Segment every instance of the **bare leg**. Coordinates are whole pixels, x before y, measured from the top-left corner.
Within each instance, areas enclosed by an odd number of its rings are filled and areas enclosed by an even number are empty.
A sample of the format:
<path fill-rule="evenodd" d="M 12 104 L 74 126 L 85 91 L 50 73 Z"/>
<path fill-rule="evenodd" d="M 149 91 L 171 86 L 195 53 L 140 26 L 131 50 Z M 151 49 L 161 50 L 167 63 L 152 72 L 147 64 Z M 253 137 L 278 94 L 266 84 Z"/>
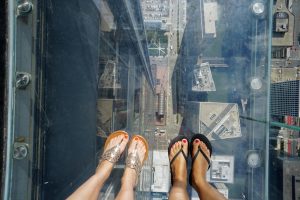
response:
<path fill-rule="evenodd" d="M 186 189 L 187 187 L 187 168 L 186 161 L 182 153 L 180 153 L 175 159 L 171 166 L 173 178 L 173 184 L 170 191 L 169 195 L 169 199 L 172 200 L 187 200 L 189 199 L 188 194 Z M 170 161 L 174 158 L 174 157 L 181 149 L 183 146 L 183 150 L 186 155 L 188 155 L 188 143 L 186 139 L 182 139 L 184 140 L 177 142 L 172 146 L 169 157 Z"/>
<path fill-rule="evenodd" d="M 82 185 L 72 194 L 68 198 L 68 200 L 83 200 L 81 199 L 97 200 L 99 195 L 99 193 L 105 182 L 109 177 L 112 170 L 114 166 L 114 164 L 108 161 L 104 160 L 98 165 L 98 166 L 94 175 L 92 176 Z M 121 145 L 120 146 L 120 151 L 123 152 L 128 142 L 128 136 L 126 135 L 119 135 L 111 140 L 104 152 L 120 143 L 122 141 Z"/>
<path fill-rule="evenodd" d="M 134 200 L 135 192 L 134 194 L 134 189 L 136 186 L 136 179 L 138 178 L 135 170 L 130 168 L 126 167 L 124 171 L 124 172 L 121 183 L 121 188 L 116 198 L 116 200 Z M 146 149 L 143 142 L 137 138 L 135 138 L 130 145 L 128 150 L 128 154 L 129 154 L 135 150 L 135 146 L 137 151 L 137 152 L 141 162 L 141 164 L 144 159 L 146 151 Z"/>
<path fill-rule="evenodd" d="M 206 172 L 208 167 L 208 163 L 207 162 L 201 153 L 199 153 L 193 164 L 192 169 L 192 184 L 193 188 L 197 191 L 198 195 L 201 200 L 226 200 L 226 199 L 219 191 L 209 184 L 206 180 Z M 192 157 L 196 154 L 199 145 L 205 154 L 210 158 L 210 154 L 209 150 L 203 142 L 198 139 L 196 139 L 193 143 L 193 148 Z"/>

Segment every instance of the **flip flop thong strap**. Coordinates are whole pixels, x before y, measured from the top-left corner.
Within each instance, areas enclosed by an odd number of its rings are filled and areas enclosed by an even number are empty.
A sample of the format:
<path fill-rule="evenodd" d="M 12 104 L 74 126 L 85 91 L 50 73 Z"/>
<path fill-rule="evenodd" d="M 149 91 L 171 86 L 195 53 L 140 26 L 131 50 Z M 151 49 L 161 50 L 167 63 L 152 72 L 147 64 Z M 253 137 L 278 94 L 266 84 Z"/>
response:
<path fill-rule="evenodd" d="M 99 162 L 99 164 L 102 160 L 106 160 L 112 163 L 116 163 L 119 159 L 121 154 L 120 150 L 120 146 L 123 140 L 121 140 L 119 144 L 107 150 L 102 154 L 101 159 Z"/>
<path fill-rule="evenodd" d="M 193 156 L 192 161 L 193 162 L 194 162 L 200 152 L 202 155 L 203 155 L 207 162 L 209 166 L 208 167 L 209 170 L 210 166 L 210 160 L 206 154 L 204 153 L 200 146 L 198 146 L 198 149 L 195 155 Z"/>
<path fill-rule="evenodd" d="M 180 152 L 179 150 L 170 162 L 170 167 L 172 164 L 179 155 L 181 152 L 184 157 L 187 163 L 188 158 L 184 151 L 183 152 L 183 147 L 181 147 Z"/>
<path fill-rule="evenodd" d="M 119 160 L 120 156 L 120 145 L 117 145 L 108 150 L 104 152 L 102 156 L 101 157 L 100 163 L 102 160 L 106 160 L 112 163 L 116 163 Z"/>
<path fill-rule="evenodd" d="M 142 166 L 142 164 L 140 160 L 139 156 L 137 152 L 137 149 L 134 150 L 134 151 L 127 156 L 126 163 L 126 167 L 130 168 L 135 170 L 137 175 L 136 182 L 135 184 L 137 185 L 139 180 L 139 176 L 141 172 Z"/>

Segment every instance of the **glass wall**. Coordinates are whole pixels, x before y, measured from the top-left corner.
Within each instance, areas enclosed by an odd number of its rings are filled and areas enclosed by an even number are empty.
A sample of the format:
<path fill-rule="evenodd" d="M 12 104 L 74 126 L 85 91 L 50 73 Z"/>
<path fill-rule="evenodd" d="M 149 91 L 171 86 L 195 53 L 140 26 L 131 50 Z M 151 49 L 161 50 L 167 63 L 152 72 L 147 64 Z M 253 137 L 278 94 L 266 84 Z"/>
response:
<path fill-rule="evenodd" d="M 234 0 L 91 0 L 83 1 L 51 0 L 9 1 L 9 38 L 8 115 L 8 144 L 6 152 L 5 199 L 64 199 L 93 174 L 101 156 L 106 139 L 114 130 L 125 130 L 131 135 L 139 133 L 144 136 L 150 144 L 149 158 L 142 171 L 136 193 L 136 199 L 167 199 L 170 186 L 169 162 L 167 148 L 171 139 L 178 135 L 185 135 L 190 138 L 197 133 L 205 134 L 213 145 L 212 163 L 206 177 L 208 181 L 229 199 L 259 200 L 264 199 L 289 199 L 290 189 L 296 198 L 299 173 L 296 169 L 298 165 L 299 137 L 297 120 L 284 117 L 297 115 L 299 86 L 299 48 L 297 22 L 298 1 Z M 121 158 L 101 192 L 101 199 L 113 199 L 120 188 L 120 181 L 124 168 L 124 157 Z M 283 102 L 292 101 L 281 97 L 281 93 L 287 93 L 294 102 L 290 109 L 280 107 Z M 199 199 L 196 193 L 189 185 L 188 190 L 191 199 Z M 296 145 L 293 154 L 288 149 L 289 142 Z M 284 73 L 284 63 L 295 70 Z M 294 172 L 284 170 L 290 165 Z M 291 74 L 292 79 L 283 74 Z M 192 166 L 189 160 L 188 169 Z"/>
<path fill-rule="evenodd" d="M 212 166 L 207 174 L 207 179 L 232 199 L 268 199 L 268 193 L 268 149 L 268 122 L 269 75 L 269 62 L 268 53 L 270 46 L 270 20 L 270 2 L 246 1 L 209 1 L 208 0 L 187 2 L 186 23 L 179 22 L 178 28 L 174 32 L 182 43 L 175 49 L 178 53 L 171 79 L 176 91 L 172 93 L 177 100 L 175 110 L 179 116 L 184 116 L 180 122 L 181 132 L 188 135 L 199 132 L 206 135 L 210 139 L 213 146 Z M 179 8 L 179 20 L 183 9 Z"/>
<path fill-rule="evenodd" d="M 12 83 L 15 90 L 11 95 L 14 100 L 11 111 L 15 117 L 15 121 L 11 123 L 11 136 L 10 141 L 13 148 L 13 157 L 7 165 L 8 169 L 7 177 L 6 196 L 10 199 L 30 199 L 34 198 L 51 199 L 64 199 L 93 174 L 103 151 L 104 143 L 109 134 L 117 130 L 126 130 L 130 135 L 137 134 L 143 135 L 151 143 L 154 126 L 154 114 L 153 110 L 154 96 L 154 90 L 153 77 L 150 66 L 147 44 L 139 2 L 97 1 L 82 1 L 29 1 L 10 2 L 10 8 L 16 6 L 19 10 L 10 10 L 12 15 L 11 22 L 14 26 L 15 42 L 10 48 L 18 54 L 12 62 L 18 65 L 11 70 L 19 74 L 21 87 Z M 101 197 L 106 199 L 113 198 L 120 186 L 120 180 L 124 167 L 123 156 L 101 192 Z M 152 161 L 150 152 L 150 158 L 146 163 L 141 175 L 137 193 L 149 199 L 150 195 L 151 173 L 151 165 Z"/>
<path fill-rule="evenodd" d="M 49 135 L 45 140 L 45 150 L 44 175 L 42 179 L 49 183 L 43 186 L 42 193 L 46 199 L 50 199 L 54 196 L 64 198 L 90 175 L 98 162 L 98 157 L 102 154 L 104 141 L 110 133 L 116 130 L 125 130 L 131 134 L 140 134 L 147 137 L 154 118 L 154 114 L 144 111 L 150 107 L 152 102 L 144 103 L 145 99 L 151 99 L 153 94 L 153 78 L 151 74 L 145 35 L 143 31 L 142 17 L 141 12 L 131 13 L 132 9 L 139 11 L 139 3 L 129 2 L 118 3 L 114 1 L 100 1 L 78 2 L 59 1 L 46 3 L 46 20 L 47 31 L 46 52 L 50 57 L 46 58 L 45 69 L 45 107 L 48 119 L 51 124 L 47 131 Z M 102 198 L 113 197 L 120 185 L 119 178 L 122 174 L 124 165 L 119 163 L 102 192 Z M 144 122 L 145 116 L 150 123 L 147 132 Z M 141 179 L 146 181 L 147 177 L 152 177 L 145 171 Z M 60 168 L 68 168 L 73 167 L 67 174 Z M 69 13 L 62 9 L 68 7 Z M 61 24 L 53 23 L 61 20 Z M 139 25 L 139 31 L 135 31 Z M 67 132 L 67 136 L 61 132 Z M 60 177 L 65 177 L 62 181 Z M 61 163 L 57 164 L 60 159 Z"/>

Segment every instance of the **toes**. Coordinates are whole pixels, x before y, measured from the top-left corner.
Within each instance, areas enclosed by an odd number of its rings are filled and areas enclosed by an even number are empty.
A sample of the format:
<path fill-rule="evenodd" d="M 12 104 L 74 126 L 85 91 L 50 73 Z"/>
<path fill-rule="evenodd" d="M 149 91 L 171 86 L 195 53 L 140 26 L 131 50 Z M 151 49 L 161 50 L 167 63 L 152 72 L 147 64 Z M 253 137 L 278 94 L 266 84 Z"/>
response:
<path fill-rule="evenodd" d="M 114 142 L 114 143 L 119 144 L 121 144 L 121 142 L 123 138 L 123 137 L 124 136 L 120 135 L 115 138 L 113 139 L 115 139 Z"/>
<path fill-rule="evenodd" d="M 144 144 L 140 139 L 138 142 L 138 147 L 141 151 L 142 148 L 143 150 Z"/>
<path fill-rule="evenodd" d="M 134 140 L 133 140 L 130 145 L 128 149 L 128 152 L 131 153 L 134 149 L 136 145 L 136 141 Z"/>
<path fill-rule="evenodd" d="M 173 145 L 171 148 L 170 153 L 170 159 L 172 159 L 177 152 L 178 150 L 179 143 L 177 142 L 174 144 Z"/>
<path fill-rule="evenodd" d="M 181 141 L 178 141 L 176 144 L 175 149 L 176 147 L 176 151 L 178 151 L 181 147 L 182 146 Z"/>
<path fill-rule="evenodd" d="M 138 151 L 144 152 L 145 148 L 144 143 L 140 140 L 139 140 L 137 148 L 140 150 Z"/>
<path fill-rule="evenodd" d="M 177 149 L 177 142 L 172 146 L 171 150 L 171 154 L 174 155 L 176 153 Z"/>
<path fill-rule="evenodd" d="M 121 143 L 121 149 L 124 150 L 129 140 L 129 139 L 128 135 L 121 135 L 123 136 L 118 136 L 120 137 L 119 141 L 123 141 Z"/>
<path fill-rule="evenodd" d="M 137 152 L 141 160 L 142 161 L 143 161 L 145 156 L 146 150 L 146 148 L 144 142 L 137 137 L 133 138 L 133 139 L 129 147 L 128 152 L 130 153 L 134 151 L 136 148 L 137 150 Z"/>
<path fill-rule="evenodd" d="M 188 153 L 188 143 L 187 139 L 182 139 L 184 140 L 179 141 L 172 145 L 174 146 L 171 147 L 170 154 L 170 159 L 172 159 L 178 152 L 179 151 L 180 151 L 182 147 L 183 149 L 183 150 L 187 155 Z"/>
<path fill-rule="evenodd" d="M 193 143 L 193 150 L 192 155 L 196 155 L 195 154 L 198 150 L 199 146 L 203 152 L 209 157 L 210 157 L 210 152 L 205 143 L 199 140 L 200 139 L 195 139 Z"/>
<path fill-rule="evenodd" d="M 105 150 L 112 148 L 116 142 L 115 143 L 116 139 L 117 138 L 112 138 L 106 147 Z"/>
<path fill-rule="evenodd" d="M 198 150 L 199 145 L 200 147 L 209 158 L 210 156 L 210 152 L 205 143 L 204 142 L 199 140 L 200 139 L 195 139 L 193 143 L 193 154 L 191 155 L 194 155 Z"/>
<path fill-rule="evenodd" d="M 128 135 L 126 134 L 121 134 L 123 135 L 119 135 L 111 139 L 109 143 L 105 149 L 106 149 L 106 150 L 111 148 L 119 144 L 120 144 L 120 148 L 122 152 L 125 148 L 127 144 L 129 139 L 128 140 Z"/>
<path fill-rule="evenodd" d="M 117 137 L 116 137 L 112 139 L 110 143 L 111 144 L 115 144 L 117 139 Z"/>
<path fill-rule="evenodd" d="M 141 157 L 140 155 L 141 160 L 144 160 L 145 155 L 146 151 L 146 148 L 143 142 L 140 146 L 141 150 Z"/>
<path fill-rule="evenodd" d="M 174 150 L 175 144 L 171 147 L 170 151 L 169 155 L 170 153 L 169 157 L 172 158 L 174 155 Z"/>
<path fill-rule="evenodd" d="M 205 143 L 201 141 L 200 146 L 202 150 L 202 152 L 203 150 L 205 154 L 209 157 L 211 156 L 209 156 L 210 154 L 209 149 L 207 147 Z"/>
<path fill-rule="evenodd" d="M 138 137 L 134 137 L 129 147 L 128 151 L 131 152 L 135 150 L 137 148 L 138 150 L 142 150 L 141 149 L 143 145 L 143 144 L 139 139 Z"/>
<path fill-rule="evenodd" d="M 187 154 L 188 150 L 188 141 L 185 139 L 183 139 L 181 143 L 182 147 L 183 147 L 183 151 Z"/>
<path fill-rule="evenodd" d="M 195 154 L 197 152 L 198 148 L 198 147 L 200 144 L 200 140 L 199 139 L 195 139 L 193 142 L 193 154 Z"/>

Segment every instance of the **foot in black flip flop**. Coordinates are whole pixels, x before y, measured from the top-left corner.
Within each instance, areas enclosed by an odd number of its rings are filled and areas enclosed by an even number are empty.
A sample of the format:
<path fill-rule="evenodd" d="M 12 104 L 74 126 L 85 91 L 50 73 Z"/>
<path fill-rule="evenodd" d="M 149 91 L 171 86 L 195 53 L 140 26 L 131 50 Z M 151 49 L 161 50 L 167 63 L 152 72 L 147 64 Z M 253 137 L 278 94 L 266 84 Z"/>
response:
<path fill-rule="evenodd" d="M 200 134 L 195 134 L 197 135 L 194 135 L 190 143 L 190 151 L 192 158 L 192 169 L 190 173 L 189 183 L 194 187 L 196 185 L 200 183 L 202 182 L 200 181 L 205 181 L 206 175 L 206 173 L 210 166 L 210 159 L 212 152 L 212 147 L 209 141 L 204 135 Z"/>
<path fill-rule="evenodd" d="M 169 146 L 168 150 L 170 163 L 171 173 L 171 180 L 172 186 L 175 181 L 185 185 L 186 187 L 187 181 L 187 162 L 188 156 L 187 158 L 188 152 L 188 141 L 186 137 L 182 136 L 178 136 L 172 140 Z"/>

